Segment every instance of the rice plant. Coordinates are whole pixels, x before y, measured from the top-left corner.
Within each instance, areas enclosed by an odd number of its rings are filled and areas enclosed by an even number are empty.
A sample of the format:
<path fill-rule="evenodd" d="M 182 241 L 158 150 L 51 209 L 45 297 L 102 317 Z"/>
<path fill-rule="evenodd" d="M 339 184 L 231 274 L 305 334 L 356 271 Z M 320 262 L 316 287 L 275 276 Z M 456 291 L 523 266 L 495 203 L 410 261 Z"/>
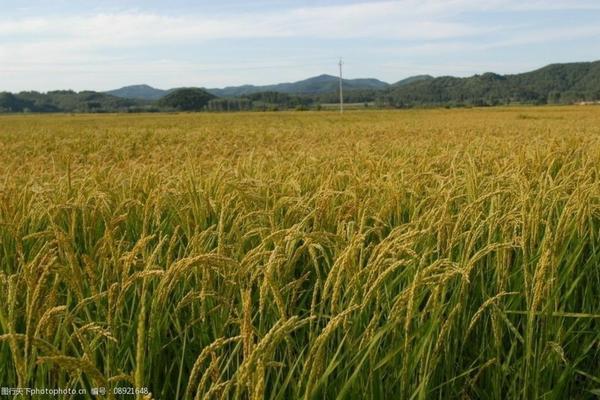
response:
<path fill-rule="evenodd" d="M 450 110 L 291 113 L 34 116 L 2 116 L 0 124 L 0 387 L 85 389 L 87 394 L 57 396 L 61 398 L 223 399 L 590 399 L 600 396 L 600 113 L 591 107 Z M 105 388 L 105 395 L 90 394 L 97 387 Z"/>

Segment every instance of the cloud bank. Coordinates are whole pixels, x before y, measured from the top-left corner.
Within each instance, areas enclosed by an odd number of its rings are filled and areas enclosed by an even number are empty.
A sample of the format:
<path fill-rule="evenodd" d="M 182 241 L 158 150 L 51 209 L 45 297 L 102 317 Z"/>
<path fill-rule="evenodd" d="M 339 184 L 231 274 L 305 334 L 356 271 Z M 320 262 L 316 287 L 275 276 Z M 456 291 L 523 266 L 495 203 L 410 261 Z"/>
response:
<path fill-rule="evenodd" d="M 224 56 L 228 47 L 240 55 L 239 63 L 249 69 L 293 67 L 292 59 L 303 60 L 301 55 L 291 56 L 290 47 L 299 45 L 307 50 L 306 59 L 363 52 L 368 60 L 368 54 L 389 52 L 389 63 L 394 63 L 399 55 L 430 56 L 461 52 L 479 52 L 501 47 L 512 47 L 554 41 L 598 37 L 600 29 L 596 24 L 539 26 L 535 23 L 512 22 L 513 16 L 541 13 L 581 12 L 596 13 L 600 12 L 600 2 L 581 0 L 564 1 L 466 0 L 404 0 L 365 2 L 342 5 L 282 8 L 275 11 L 229 13 L 225 15 L 198 13 L 187 15 L 172 15 L 139 9 L 108 13 L 66 13 L 13 18 L 0 16 L 0 89 L 21 84 L 25 89 L 27 81 L 49 88 L 52 84 L 52 74 L 57 84 L 64 84 L 67 74 L 76 86 L 95 87 L 117 83 L 116 77 L 155 76 L 177 73 L 188 78 L 198 71 L 213 71 L 205 85 L 217 84 L 228 77 L 233 85 L 237 82 L 231 68 L 232 54 Z M 268 46 L 272 57 L 267 59 L 260 49 Z M 50 75 L 46 84 L 41 84 L 43 74 Z M 253 46 L 256 57 L 249 56 Z M 308 62 L 303 61 L 296 66 L 305 66 Z M 182 50 L 174 55 L 174 47 Z M 233 71 L 241 70 L 238 63 Z"/>

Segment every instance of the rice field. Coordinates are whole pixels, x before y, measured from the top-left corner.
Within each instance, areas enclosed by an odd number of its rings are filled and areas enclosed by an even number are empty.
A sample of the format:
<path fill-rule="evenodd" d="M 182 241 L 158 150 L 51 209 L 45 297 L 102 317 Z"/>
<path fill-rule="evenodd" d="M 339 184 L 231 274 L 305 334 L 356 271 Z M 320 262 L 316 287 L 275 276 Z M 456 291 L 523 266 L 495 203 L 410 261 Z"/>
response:
<path fill-rule="evenodd" d="M 211 114 L 0 116 L 0 386 L 18 388 L 69 388 L 82 391 L 51 398 L 238 399 L 587 399 L 600 398 L 600 109 L 593 106 L 446 110 L 319 112 Z M 100 395 L 91 395 L 92 388 L 104 388 Z"/>

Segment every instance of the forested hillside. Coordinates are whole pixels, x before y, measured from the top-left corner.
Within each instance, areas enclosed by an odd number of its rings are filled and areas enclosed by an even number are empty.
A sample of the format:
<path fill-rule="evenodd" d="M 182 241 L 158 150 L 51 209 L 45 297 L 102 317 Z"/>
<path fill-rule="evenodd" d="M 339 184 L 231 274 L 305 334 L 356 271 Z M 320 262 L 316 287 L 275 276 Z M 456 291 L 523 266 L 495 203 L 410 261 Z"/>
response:
<path fill-rule="evenodd" d="M 446 76 L 434 78 L 428 75 L 420 75 L 404 79 L 391 85 L 375 79 L 358 79 L 344 80 L 344 102 L 394 108 L 443 106 L 450 107 L 473 106 L 489 106 L 507 104 L 568 104 L 600 101 L 600 61 L 593 62 L 550 65 L 531 72 L 511 75 L 501 75 L 490 72 L 465 78 Z M 145 85 L 130 86 L 104 93 L 89 91 L 78 92 L 70 91 L 0 93 L 0 112 L 140 112 L 163 111 L 218 111 L 312 109 L 320 109 L 322 104 L 339 102 L 339 81 L 331 75 L 323 75 L 302 81 L 264 86 L 254 86 L 250 85 L 218 89 L 189 88 L 162 90 Z"/>
<path fill-rule="evenodd" d="M 555 64 L 527 73 L 510 75 L 500 75 L 493 73 L 487 73 L 466 78 L 444 77 L 419 81 L 387 90 L 383 97 L 389 105 L 400 106 L 431 105 L 492 105 L 516 103 L 537 104 L 568 104 L 583 101 L 595 101 L 600 100 L 600 62 L 587 63 Z"/>

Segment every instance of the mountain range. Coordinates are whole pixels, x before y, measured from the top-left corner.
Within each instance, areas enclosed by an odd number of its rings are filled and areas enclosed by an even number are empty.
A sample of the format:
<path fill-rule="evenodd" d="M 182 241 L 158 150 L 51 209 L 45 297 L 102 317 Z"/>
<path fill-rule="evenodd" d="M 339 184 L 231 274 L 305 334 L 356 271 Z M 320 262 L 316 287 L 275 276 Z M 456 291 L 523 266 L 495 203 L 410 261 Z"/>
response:
<path fill-rule="evenodd" d="M 559 64 L 552 64 L 530 72 L 503 75 L 489 72 L 468 77 L 463 77 L 419 75 L 407 78 L 392 84 L 376 79 L 344 79 L 343 84 L 346 101 L 353 102 L 367 102 L 376 101 L 380 104 L 394 107 L 447 105 L 451 106 L 472 105 L 489 105 L 519 103 L 535 104 L 558 103 L 569 103 L 600 100 L 600 61 Z M 260 86 L 252 85 L 234 86 L 222 88 L 203 89 L 211 94 L 221 98 L 236 98 L 272 92 L 293 96 L 310 97 L 316 102 L 322 103 L 335 102 L 339 84 L 338 78 L 331 75 L 318 75 L 301 81 Z M 114 90 L 104 93 L 120 98 L 134 100 L 155 101 L 177 89 L 161 90 L 145 85 L 135 85 Z"/>
<path fill-rule="evenodd" d="M 517 74 L 502 75 L 490 72 L 462 78 L 449 76 L 434 77 L 427 75 L 414 76 L 391 84 L 375 79 L 344 79 L 344 100 L 349 103 L 395 108 L 443 106 L 448 107 L 477 106 L 489 106 L 505 104 L 549 104 L 600 103 L 600 61 L 549 65 L 533 71 Z M 185 88 L 163 90 L 144 85 L 130 86 L 107 92 L 59 90 L 42 93 L 33 91 L 16 93 L 0 92 L 0 113 L 13 112 L 149 112 L 192 109 L 213 111 L 321 109 L 322 105 L 338 102 L 338 77 L 328 75 L 318 76 L 295 82 L 261 86 L 247 85 L 217 89 Z"/>
<path fill-rule="evenodd" d="M 315 95 L 336 92 L 339 86 L 339 78 L 331 75 L 325 74 L 295 82 L 281 83 L 261 86 L 251 85 L 233 86 L 222 88 L 214 88 L 204 89 L 208 92 L 219 97 L 238 97 L 263 92 L 275 92 L 299 95 Z M 426 75 L 419 75 L 404 79 L 393 84 L 390 84 L 377 79 L 370 78 L 356 79 L 343 79 L 343 88 L 348 91 L 359 90 L 383 90 L 391 87 L 395 87 L 419 81 L 433 79 L 433 77 Z M 154 88 L 146 84 L 128 86 L 105 92 L 107 94 L 122 98 L 145 100 L 157 100 L 175 90 L 176 88 L 165 90 Z"/>
<path fill-rule="evenodd" d="M 386 95 L 393 100 L 395 106 L 436 105 L 489 105 L 523 103 L 530 104 L 567 104 L 585 101 L 600 101 L 600 61 L 560 64 L 552 64 L 533 71 L 517 74 L 502 75 L 490 72 L 465 78 L 459 78 L 448 76 L 418 81 L 408 84 L 391 88 L 386 91 Z"/>

